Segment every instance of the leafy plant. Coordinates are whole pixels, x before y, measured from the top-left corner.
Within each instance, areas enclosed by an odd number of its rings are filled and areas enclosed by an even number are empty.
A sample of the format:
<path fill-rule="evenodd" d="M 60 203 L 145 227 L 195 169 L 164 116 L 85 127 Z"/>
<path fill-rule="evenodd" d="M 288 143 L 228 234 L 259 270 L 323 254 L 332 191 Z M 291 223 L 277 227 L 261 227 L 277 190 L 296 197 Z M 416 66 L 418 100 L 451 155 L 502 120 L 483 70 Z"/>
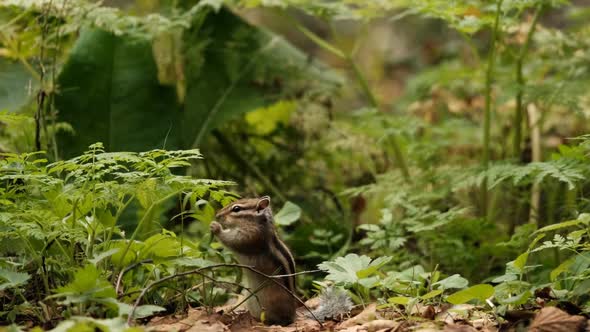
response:
<path fill-rule="evenodd" d="M 332 261 L 322 263 L 318 265 L 318 268 L 327 272 L 326 280 L 333 281 L 336 285 L 352 289 L 355 295 L 354 299 L 362 301 L 366 301 L 370 299 L 369 292 L 380 285 L 378 270 L 390 261 L 392 257 L 380 257 L 373 260 L 366 256 L 359 256 L 355 254 L 349 254 L 344 257 L 339 257 Z"/>
<path fill-rule="evenodd" d="M 212 180 L 200 180 L 172 174 L 173 169 L 190 165 L 190 161 L 202 158 L 197 150 L 185 151 L 156 150 L 139 153 L 124 152 L 112 153 L 104 151 L 102 144 L 98 143 L 91 146 L 85 154 L 72 159 L 48 164 L 41 153 L 12 154 L 6 152 L 0 162 L 1 202 L 0 224 L 1 230 L 0 244 L 4 295 L 2 299 L 5 310 L 1 313 L 13 322 L 21 312 L 11 310 L 19 305 L 62 298 L 61 305 L 76 308 L 72 313 L 82 314 L 87 310 L 97 316 L 129 315 L 129 308 L 118 301 L 120 280 L 116 290 L 110 281 L 117 280 L 117 272 L 126 271 L 124 282 L 138 278 L 144 282 L 159 275 L 158 271 L 171 259 L 177 257 L 199 257 L 203 255 L 196 245 L 187 239 L 176 237 L 171 231 L 160 233 L 160 213 L 156 212 L 164 203 L 185 197 L 189 211 L 197 200 L 206 199 L 219 204 L 229 197 L 221 188 L 232 183 Z M 151 273 L 129 273 L 129 268 L 147 260 L 153 263 L 147 266 Z M 148 315 L 160 309 L 147 307 L 140 310 L 140 315 Z M 44 318 L 39 308 L 33 305 L 32 311 L 42 322 Z M 130 229 L 131 233 L 124 232 L 123 227 Z M 128 213 L 133 207 L 136 215 Z"/>

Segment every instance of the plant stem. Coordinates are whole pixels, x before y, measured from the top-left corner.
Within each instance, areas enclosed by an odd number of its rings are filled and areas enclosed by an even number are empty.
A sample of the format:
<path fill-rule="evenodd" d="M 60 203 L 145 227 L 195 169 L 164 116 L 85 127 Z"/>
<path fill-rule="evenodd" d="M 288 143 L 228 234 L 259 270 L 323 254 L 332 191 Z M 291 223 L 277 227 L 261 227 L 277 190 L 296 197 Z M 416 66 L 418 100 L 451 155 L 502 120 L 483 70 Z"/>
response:
<path fill-rule="evenodd" d="M 105 243 L 110 243 L 110 241 L 114 232 L 114 230 L 120 217 L 124 211 L 135 198 L 135 194 L 132 194 L 127 201 L 124 202 L 119 208 L 116 213 L 113 225 L 109 230 Z"/>
<path fill-rule="evenodd" d="M 484 169 L 487 170 L 489 166 L 490 154 L 490 135 L 492 104 L 492 83 L 494 76 L 494 70 L 496 51 L 496 43 L 498 36 L 499 25 L 503 0 L 498 0 L 496 9 L 496 13 L 490 46 L 490 51 L 489 51 L 485 85 L 485 101 L 483 139 L 483 155 L 482 160 Z M 487 198 L 488 194 L 487 181 L 487 176 L 482 183 L 482 214 L 487 220 Z"/>
<path fill-rule="evenodd" d="M 273 192 L 273 194 L 283 201 L 287 201 L 286 197 L 278 188 L 255 164 L 244 158 L 242 156 L 229 140 L 221 132 L 215 128 L 212 132 L 213 135 L 224 148 L 230 156 L 252 173 L 255 176 L 269 189 Z"/>
<path fill-rule="evenodd" d="M 125 257 L 129 250 L 133 242 L 134 241 L 143 225 L 151 214 L 152 210 L 157 206 L 161 204 L 171 198 L 179 194 L 183 190 L 176 190 L 150 205 L 150 206 L 146 211 L 129 239 L 127 244 L 123 252 L 119 261 L 119 265 L 122 265 Z"/>
<path fill-rule="evenodd" d="M 358 66 L 354 60 L 351 54 L 346 54 L 346 59 L 349 63 L 366 97 L 369 101 L 372 107 L 378 110 L 379 108 L 379 104 L 376 98 L 370 88 L 366 79 L 360 70 Z M 399 165 L 398 165 L 406 181 L 410 183 L 410 176 L 408 168 L 400 146 L 396 136 L 392 134 L 389 134 L 387 139 L 391 145 L 393 149 L 395 158 Z M 386 127 L 385 121 L 382 122 L 383 126 Z"/>
<path fill-rule="evenodd" d="M 513 140 L 513 157 L 518 159 L 522 152 L 521 150 L 522 144 L 522 127 L 524 108 L 523 101 L 524 89 L 526 82 L 523 73 L 523 64 L 538 22 L 540 16 L 544 8 L 543 5 L 539 5 L 536 10 L 529 30 L 525 41 L 520 50 L 520 52 L 516 61 L 516 80 L 518 87 L 516 98 L 516 104 L 514 121 L 513 126 L 515 130 Z"/>
<path fill-rule="evenodd" d="M 532 162 L 542 162 L 542 152 L 541 139 L 542 127 L 540 113 L 534 103 L 528 104 L 528 112 L 529 124 L 531 135 Z M 541 204 L 541 187 L 540 183 L 534 182 L 531 189 L 531 194 L 529 218 L 529 223 L 536 225 L 537 230 L 539 227 L 539 219 Z"/>
<path fill-rule="evenodd" d="M 351 52 L 346 52 L 336 47 L 316 34 L 300 24 L 298 21 L 288 15 L 284 15 L 295 25 L 296 28 L 312 41 L 325 50 L 339 58 L 343 59 L 349 64 L 360 87 L 372 107 L 378 110 L 380 106 L 365 77 L 354 60 L 352 54 L 355 50 Z M 403 153 L 396 136 L 389 134 L 388 137 L 388 141 L 391 145 L 393 149 L 395 158 L 404 178 L 408 182 L 410 182 L 410 174 Z"/>

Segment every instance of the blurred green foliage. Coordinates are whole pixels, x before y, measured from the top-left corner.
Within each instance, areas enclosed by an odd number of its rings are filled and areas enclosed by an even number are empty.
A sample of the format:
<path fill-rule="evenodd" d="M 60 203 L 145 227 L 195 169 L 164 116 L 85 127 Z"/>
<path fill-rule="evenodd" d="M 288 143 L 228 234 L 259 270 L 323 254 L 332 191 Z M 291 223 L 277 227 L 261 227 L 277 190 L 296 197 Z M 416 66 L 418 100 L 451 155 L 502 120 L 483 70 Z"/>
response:
<path fill-rule="evenodd" d="M 26 228 L 16 233 L 32 242 L 2 259 L 3 287 L 28 297 L 27 288 L 45 282 L 45 296 L 53 289 L 69 315 L 93 305 L 95 316 L 118 317 L 129 311 L 115 298 L 106 280 L 114 281 L 105 264 L 121 271 L 136 263 L 141 265 L 121 277 L 129 292 L 137 292 L 145 282 L 217 260 L 228 261 L 230 256 L 205 235 L 216 209 L 237 195 L 222 190 L 206 192 L 199 181 L 184 189 L 179 204 L 166 198 L 161 179 L 171 180 L 170 187 L 188 183 L 182 172 L 194 178 L 235 180 L 242 195 L 270 194 L 282 209 L 277 215 L 278 230 L 292 249 L 301 270 L 318 266 L 327 273 L 326 280 L 348 290 L 356 302 L 379 300 L 383 306 L 411 306 L 417 303 L 485 301 L 494 293 L 497 313 L 534 302 L 535 292 L 550 286 L 554 303 L 571 302 L 588 311 L 588 205 L 588 117 L 590 113 L 590 10 L 576 1 L 546 0 L 297 1 L 275 0 L 128 1 L 120 9 L 81 0 L 40 1 L 5 0 L 0 6 L 0 150 L 11 153 L 5 156 L 0 201 Z M 186 301 L 209 305 L 224 300 L 228 290 L 217 285 L 211 293 L 190 289 L 165 309 L 183 308 Z M 38 254 L 62 255 L 73 261 L 69 266 L 43 273 L 43 281 L 27 277 L 44 268 Z M 174 296 L 172 288 L 148 293 L 149 302 L 162 306 Z M 75 276 L 93 274 L 92 289 L 104 287 L 108 292 L 86 294 Z M 327 286 L 314 274 L 300 277 L 301 291 L 308 296 L 312 284 Z M 16 301 L 3 314 L 13 320 L 22 315 L 25 303 Z M 171 150 L 197 148 L 206 158 L 196 161 Z M 87 167 L 88 157 L 102 155 L 102 168 Z M 148 153 L 104 152 L 102 146 L 85 147 L 102 140 L 109 151 L 144 151 Z M 1 235 L 17 232 L 5 217 Z M 109 228 L 108 250 L 96 240 Z M 50 164 L 45 166 L 34 150 L 46 150 Z M 147 161 L 158 158 L 181 159 L 178 164 Z M 56 185 L 71 188 L 66 197 L 51 188 Z M 59 223 L 61 219 L 81 224 L 69 230 Z M 215 276 L 226 281 L 238 276 L 227 271 Z M 118 173 L 118 181 L 106 173 L 95 179 L 95 171 Z M 117 199 L 113 186 L 122 186 L 125 194 Z M 43 322 L 38 306 L 29 311 Z M 122 222 L 113 224 L 113 206 Z M 151 169 L 128 170 L 128 163 Z M 66 177 L 53 175 L 57 170 L 72 173 Z M 550 235 L 553 240 L 542 241 L 538 234 Z M 88 262 L 103 268 L 92 272 Z M 190 287 L 189 280 L 173 287 Z M 50 215 L 51 224 L 39 224 Z M 137 241 L 125 241 L 127 232 Z"/>

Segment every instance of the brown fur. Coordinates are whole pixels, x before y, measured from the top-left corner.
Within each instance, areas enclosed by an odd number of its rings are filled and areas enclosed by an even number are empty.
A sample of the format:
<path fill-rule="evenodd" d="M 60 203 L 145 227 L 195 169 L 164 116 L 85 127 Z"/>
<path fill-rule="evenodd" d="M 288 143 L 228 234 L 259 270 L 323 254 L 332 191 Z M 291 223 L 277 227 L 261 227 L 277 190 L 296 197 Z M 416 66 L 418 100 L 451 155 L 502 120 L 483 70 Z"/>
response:
<path fill-rule="evenodd" d="M 279 238 L 276 231 L 269 198 L 265 196 L 260 198 L 242 199 L 232 203 L 220 210 L 216 216 L 216 222 L 211 223 L 211 230 L 223 244 L 233 251 L 241 264 L 252 266 L 257 270 L 268 275 L 275 275 L 295 273 L 295 267 L 293 258 L 288 248 Z M 287 325 L 293 322 L 295 315 L 296 302 L 292 296 L 281 287 L 269 280 L 251 271 L 246 270 L 247 287 L 252 291 L 256 291 L 262 285 L 261 289 L 256 292 L 256 296 L 251 297 L 246 304 L 253 318 L 259 319 L 264 311 L 265 323 Z M 290 291 L 295 292 L 294 277 L 284 277 L 280 279 Z M 236 205 L 241 211 L 233 210 Z"/>

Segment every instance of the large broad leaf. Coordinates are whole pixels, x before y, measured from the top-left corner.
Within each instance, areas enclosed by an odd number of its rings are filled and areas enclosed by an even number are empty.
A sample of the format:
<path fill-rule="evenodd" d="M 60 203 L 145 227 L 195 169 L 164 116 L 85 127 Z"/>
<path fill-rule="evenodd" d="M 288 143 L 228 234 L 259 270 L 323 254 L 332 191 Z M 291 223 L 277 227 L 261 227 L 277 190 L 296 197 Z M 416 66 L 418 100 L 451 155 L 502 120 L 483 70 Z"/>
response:
<path fill-rule="evenodd" d="M 26 103 L 29 99 L 32 91 L 36 91 L 37 83 L 26 69 L 21 63 L 10 61 L 0 58 L 0 111 L 16 111 Z"/>
<path fill-rule="evenodd" d="M 165 79 L 167 86 L 158 81 L 158 68 L 155 63 L 151 41 L 123 34 L 119 36 L 98 29 L 85 29 L 80 35 L 58 79 L 59 91 L 56 101 L 60 120 L 71 123 L 77 134 L 60 137 L 61 150 L 65 158 L 80 153 L 93 142 L 102 141 L 109 151 L 127 150 L 136 151 L 164 147 L 168 149 L 189 148 L 198 145 L 210 130 L 239 115 L 308 89 L 327 86 L 333 87 L 338 79 L 280 37 L 250 25 L 229 11 L 223 9 L 216 13 L 205 11 L 195 14 L 192 26 L 182 32 L 184 47 L 180 52 L 184 78 L 179 75 L 179 85 Z M 177 95 L 176 87 L 182 89 L 186 85 L 186 91 Z M 178 95 L 182 96 L 183 106 L 178 100 Z"/>
<path fill-rule="evenodd" d="M 304 89 L 337 83 L 338 78 L 310 59 L 279 36 L 250 25 L 229 11 L 222 10 L 215 14 L 209 14 L 201 25 L 185 32 L 186 56 L 188 63 L 185 73 L 187 84 L 185 111 L 184 132 L 185 143 L 190 147 L 197 147 L 207 133 L 231 117 L 268 105 L 279 99 L 287 97 Z"/>
<path fill-rule="evenodd" d="M 59 85 L 59 92 L 55 99 L 61 121 L 69 122 L 76 132 L 74 136 L 68 135 L 60 138 L 61 152 L 66 157 L 71 157 L 85 150 L 87 146 L 97 141 L 103 141 L 107 149 L 113 151 L 127 150 L 138 151 L 154 148 L 163 148 L 176 149 L 180 147 L 177 139 L 179 112 L 174 88 L 162 85 L 158 82 L 157 71 L 150 42 L 142 39 L 119 37 L 101 30 L 87 29 L 82 32 L 72 51 L 58 79 Z"/>

